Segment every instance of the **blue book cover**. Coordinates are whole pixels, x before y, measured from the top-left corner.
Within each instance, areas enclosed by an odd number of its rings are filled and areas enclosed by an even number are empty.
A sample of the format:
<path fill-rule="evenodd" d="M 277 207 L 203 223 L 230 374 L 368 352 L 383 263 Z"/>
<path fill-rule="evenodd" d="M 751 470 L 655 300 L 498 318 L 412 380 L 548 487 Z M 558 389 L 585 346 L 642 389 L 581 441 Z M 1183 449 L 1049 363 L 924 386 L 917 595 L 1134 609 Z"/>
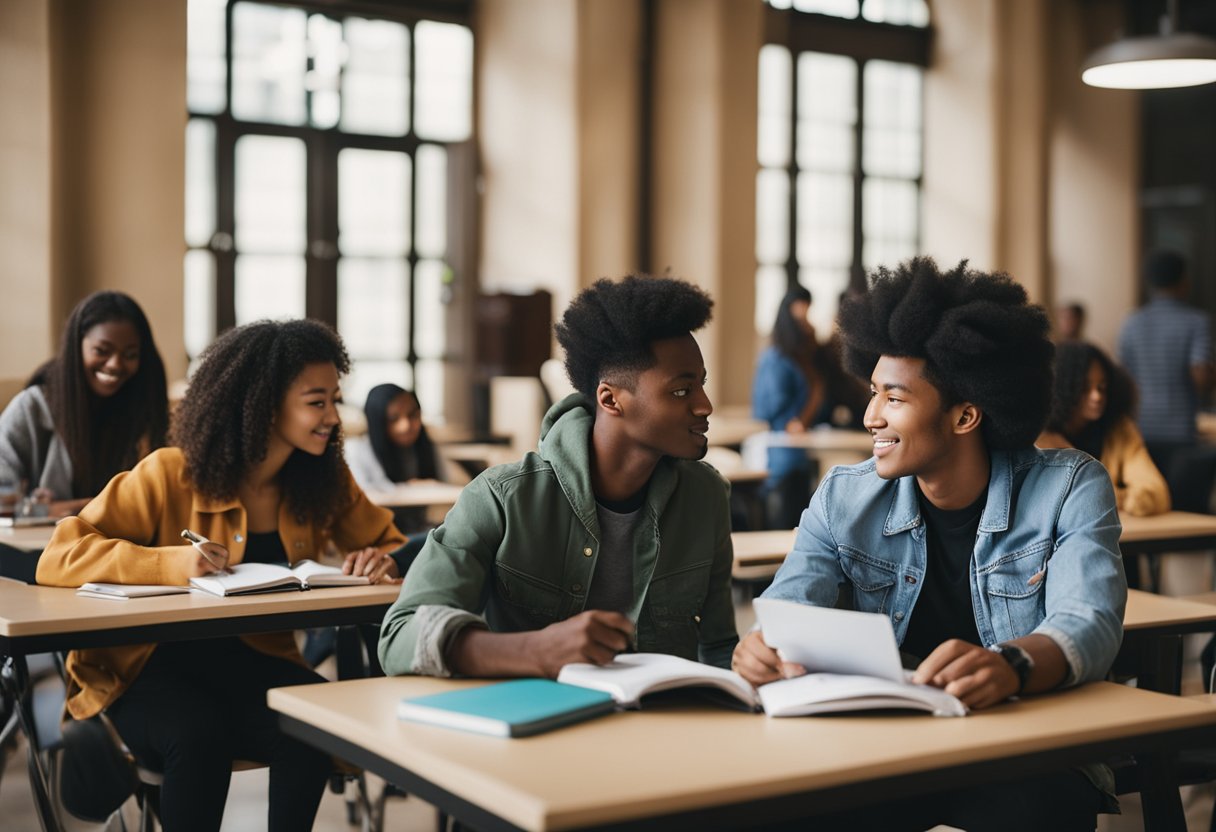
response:
<path fill-rule="evenodd" d="M 527 736 L 610 712 L 616 707 L 613 698 L 607 693 L 560 683 L 547 679 L 519 679 L 477 687 L 405 699 L 398 704 L 398 718 L 496 736 L 511 737 Z"/>

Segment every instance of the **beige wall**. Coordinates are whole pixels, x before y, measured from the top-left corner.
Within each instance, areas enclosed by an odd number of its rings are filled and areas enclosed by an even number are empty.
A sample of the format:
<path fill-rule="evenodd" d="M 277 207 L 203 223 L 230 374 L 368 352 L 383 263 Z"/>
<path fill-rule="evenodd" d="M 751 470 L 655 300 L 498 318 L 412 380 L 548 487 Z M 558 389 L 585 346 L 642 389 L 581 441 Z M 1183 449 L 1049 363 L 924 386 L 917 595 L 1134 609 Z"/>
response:
<path fill-rule="evenodd" d="M 0 3 L 0 114 L 0 228 L 0 251 L 5 259 L 0 270 L 0 333 L 0 378 L 27 377 L 33 368 L 52 353 L 56 327 L 52 322 L 51 271 L 51 137 L 49 0 L 26 0 L 22 2 Z"/>

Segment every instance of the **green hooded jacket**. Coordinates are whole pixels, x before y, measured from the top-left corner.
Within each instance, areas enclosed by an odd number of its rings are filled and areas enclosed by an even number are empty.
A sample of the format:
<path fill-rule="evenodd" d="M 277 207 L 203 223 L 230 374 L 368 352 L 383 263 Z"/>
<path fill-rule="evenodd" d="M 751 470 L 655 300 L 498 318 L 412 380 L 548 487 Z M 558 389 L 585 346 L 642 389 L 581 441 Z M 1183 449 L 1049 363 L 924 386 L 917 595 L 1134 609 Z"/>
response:
<path fill-rule="evenodd" d="M 450 674 L 442 656 L 453 635 L 465 626 L 487 626 L 498 633 L 536 630 L 583 612 L 594 575 L 601 537 L 591 479 L 592 404 L 577 393 L 556 404 L 544 417 L 539 452 L 530 452 L 519 462 L 492 467 L 468 485 L 442 525 L 431 533 L 382 625 L 378 654 L 386 674 Z M 639 652 L 662 652 L 728 668 L 737 637 L 730 587 L 733 553 L 730 536 L 729 485 L 712 467 L 702 462 L 662 457 L 651 479 L 635 535 L 634 598 L 627 615 L 635 622 Z"/>

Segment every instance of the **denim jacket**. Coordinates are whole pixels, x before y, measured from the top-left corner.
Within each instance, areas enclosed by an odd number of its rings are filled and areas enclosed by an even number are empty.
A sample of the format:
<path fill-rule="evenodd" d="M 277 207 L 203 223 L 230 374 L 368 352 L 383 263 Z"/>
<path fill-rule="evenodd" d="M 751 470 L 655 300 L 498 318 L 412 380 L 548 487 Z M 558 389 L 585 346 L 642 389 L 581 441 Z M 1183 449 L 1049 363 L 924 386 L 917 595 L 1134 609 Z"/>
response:
<path fill-rule="evenodd" d="M 811 394 L 811 389 L 804 374 L 795 361 L 772 346 L 761 354 L 753 379 L 752 396 L 752 413 L 755 418 L 768 422 L 772 431 L 784 431 L 791 420 L 799 417 Z M 803 448 L 769 448 L 767 466 L 769 473 L 768 486 L 773 487 L 787 472 L 810 469 L 810 459 Z"/>
<path fill-rule="evenodd" d="M 442 526 L 433 531 L 405 579 L 399 599 L 388 611 L 381 630 L 379 657 L 387 674 L 449 675 L 443 655 L 452 637 L 464 626 L 483 626 L 499 632 L 534 631 L 583 611 L 598 560 L 600 532 L 591 480 L 590 435 L 594 419 L 589 400 L 576 394 L 554 405 L 544 419 L 539 453 L 528 453 L 521 461 L 489 469 L 467 486 Z M 729 581 L 733 564 L 727 482 L 706 463 L 662 457 L 652 476 L 634 539 L 634 598 L 627 615 L 636 622 L 637 650 L 671 654 L 728 667 L 737 638 Z"/>
<path fill-rule="evenodd" d="M 1121 529 L 1110 479 L 1100 464 L 1082 451 L 1029 449 L 1010 452 L 993 451 L 987 501 L 982 513 L 970 569 L 972 604 L 979 635 L 986 647 L 1038 632 L 1049 637 L 1062 649 L 1068 664 L 1066 686 L 1104 678 L 1120 648 L 1127 589 L 1118 543 Z M 801 520 L 794 547 L 764 596 L 823 606 L 834 605 L 840 591 L 850 591 L 855 609 L 888 614 L 898 642 L 902 643 L 926 573 L 926 537 L 913 477 L 881 480 L 872 459 L 856 465 L 834 468 L 819 486 Z"/>

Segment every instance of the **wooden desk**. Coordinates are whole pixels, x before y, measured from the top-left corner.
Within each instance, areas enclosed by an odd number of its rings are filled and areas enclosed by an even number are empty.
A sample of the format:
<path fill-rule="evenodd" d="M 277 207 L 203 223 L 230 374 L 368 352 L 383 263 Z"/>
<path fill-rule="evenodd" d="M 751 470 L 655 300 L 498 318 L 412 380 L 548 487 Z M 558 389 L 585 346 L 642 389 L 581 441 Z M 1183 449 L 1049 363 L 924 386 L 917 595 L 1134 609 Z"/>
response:
<path fill-rule="evenodd" d="M 466 470 L 470 476 L 475 476 L 492 466 L 517 460 L 522 456 L 507 444 L 479 443 L 457 443 L 438 446 L 439 452 L 447 459 L 458 464 Z"/>
<path fill-rule="evenodd" d="M 390 491 L 366 491 L 368 498 L 378 505 L 389 508 L 402 508 L 431 507 L 450 508 L 458 499 L 464 487 L 458 485 L 432 480 L 415 480 L 398 484 Z"/>
<path fill-rule="evenodd" d="M 1115 666 L 1116 674 L 1136 675 L 1138 687 L 1177 695 L 1181 690 L 1183 646 L 1182 637 L 1189 633 L 1216 632 L 1216 606 L 1186 598 L 1169 597 L 1138 590 L 1129 590 L 1124 619 L 1124 637 Z M 1216 604 L 1216 592 L 1212 601 Z"/>
<path fill-rule="evenodd" d="M 20 550 L 39 552 L 44 549 L 51 539 L 54 529 L 54 525 L 37 525 L 39 526 L 0 527 L 0 544 L 4 544 Z"/>
<path fill-rule="evenodd" d="M 1106 683 L 1009 703 L 956 720 L 889 714 L 820 718 L 774 719 L 701 705 L 668 703 L 646 711 L 624 712 L 523 740 L 493 738 L 396 720 L 395 709 L 399 699 L 482 683 L 424 678 L 399 677 L 274 689 L 268 694 L 286 732 L 390 780 L 478 830 L 560 830 L 611 825 L 615 828 L 738 828 L 864 805 L 879 795 L 914 795 L 1054 770 L 1123 753 L 1171 752 L 1216 741 L 1216 710 L 1201 703 Z M 1177 788 L 1151 791 L 1154 828 L 1176 828 L 1182 817 Z"/>
<path fill-rule="evenodd" d="M 732 447 L 737 449 L 746 438 L 755 434 L 767 431 L 769 426 L 767 422 L 755 419 L 746 414 L 734 414 L 730 413 L 722 414 L 715 412 L 709 418 L 709 429 L 706 435 L 708 443 L 712 446 Z"/>
<path fill-rule="evenodd" d="M 867 431 L 828 428 L 813 428 L 800 433 L 788 433 L 781 431 L 772 431 L 765 434 L 763 440 L 768 447 L 790 447 L 822 452 L 832 451 L 853 453 L 863 460 L 873 455 L 873 436 Z"/>
<path fill-rule="evenodd" d="M 119 601 L 78 597 L 73 589 L 34 586 L 0 578 L 0 668 L 6 656 L 12 659 L 11 669 L 0 673 L 0 693 L 17 703 L 19 725 L 28 738 L 35 737 L 29 675 L 25 657 L 33 653 L 81 648 L 218 637 L 303 628 L 379 622 L 398 594 L 399 586 L 347 587 L 225 598 L 197 594 L 165 596 Z M 61 828 L 53 813 L 36 743 L 27 742 L 31 785 L 44 830 L 55 832 Z"/>

